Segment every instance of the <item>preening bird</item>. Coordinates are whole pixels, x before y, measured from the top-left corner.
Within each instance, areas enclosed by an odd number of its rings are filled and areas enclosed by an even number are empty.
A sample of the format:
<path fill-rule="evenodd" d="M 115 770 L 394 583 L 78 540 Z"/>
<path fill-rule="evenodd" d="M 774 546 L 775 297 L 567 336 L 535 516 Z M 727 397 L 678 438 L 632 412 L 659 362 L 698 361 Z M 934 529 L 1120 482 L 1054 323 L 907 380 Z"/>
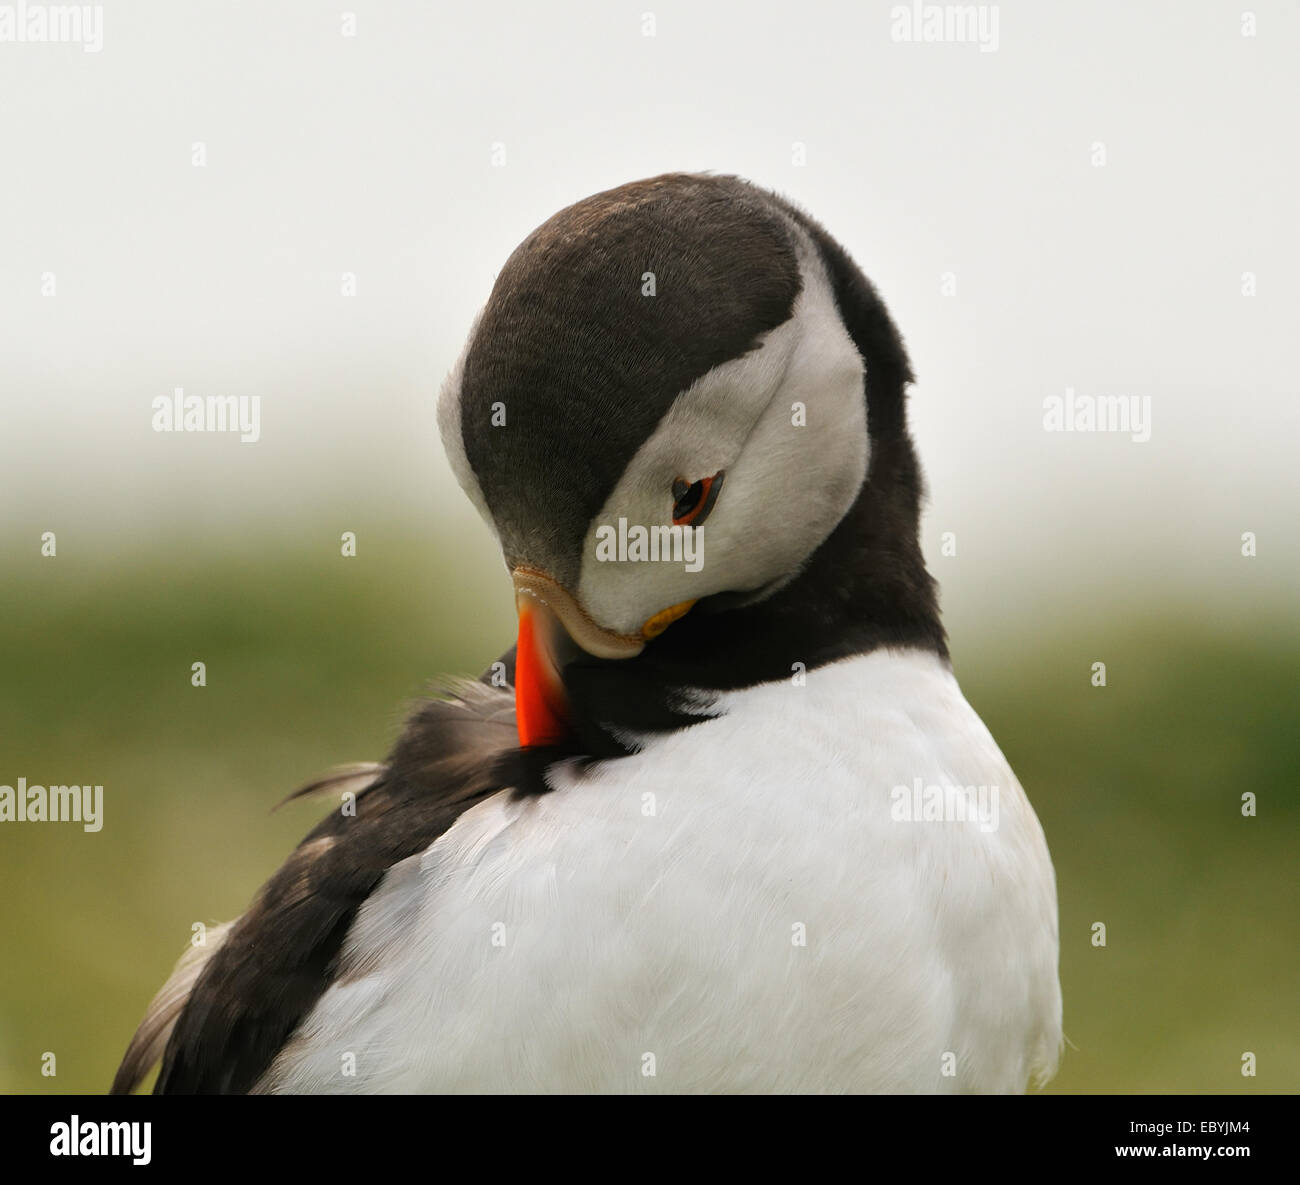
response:
<path fill-rule="evenodd" d="M 625 185 L 566 207 L 530 235 L 507 260 L 438 401 L 442 440 L 462 488 L 498 538 L 520 611 L 517 645 L 489 675 L 419 706 L 385 764 L 345 769 L 307 789 L 356 790 L 355 815 L 336 811 L 310 833 L 242 915 L 190 952 L 153 1001 L 112 1087 L 129 1092 L 161 1056 L 157 1092 L 1018 1092 L 1052 1075 L 1061 1045 L 1056 888 L 1043 831 L 1012 770 L 956 683 L 917 531 L 923 481 L 905 417 L 911 365 L 885 305 L 842 246 L 800 208 L 737 177 L 673 174 Z"/>

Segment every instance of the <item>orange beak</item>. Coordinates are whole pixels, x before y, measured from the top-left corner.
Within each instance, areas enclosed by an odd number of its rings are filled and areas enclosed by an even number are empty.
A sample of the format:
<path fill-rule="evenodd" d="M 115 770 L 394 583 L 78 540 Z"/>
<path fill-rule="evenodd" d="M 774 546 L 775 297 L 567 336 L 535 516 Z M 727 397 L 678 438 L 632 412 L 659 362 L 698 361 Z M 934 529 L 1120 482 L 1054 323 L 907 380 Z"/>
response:
<path fill-rule="evenodd" d="M 517 727 L 521 746 L 530 747 L 559 743 L 569 732 L 567 702 L 559 672 L 555 663 L 555 630 L 561 628 L 545 604 L 533 597 L 520 595 L 519 600 L 515 679 Z"/>
<path fill-rule="evenodd" d="M 516 718 L 521 747 L 534 747 L 559 743 L 572 733 L 569 706 L 561 674 L 562 664 L 580 653 L 604 660 L 632 659 L 642 652 L 647 641 L 660 633 L 695 604 L 688 601 L 654 615 L 637 634 L 619 634 L 599 626 L 569 592 L 543 571 L 521 565 L 513 570 L 519 624 L 515 668 Z"/>

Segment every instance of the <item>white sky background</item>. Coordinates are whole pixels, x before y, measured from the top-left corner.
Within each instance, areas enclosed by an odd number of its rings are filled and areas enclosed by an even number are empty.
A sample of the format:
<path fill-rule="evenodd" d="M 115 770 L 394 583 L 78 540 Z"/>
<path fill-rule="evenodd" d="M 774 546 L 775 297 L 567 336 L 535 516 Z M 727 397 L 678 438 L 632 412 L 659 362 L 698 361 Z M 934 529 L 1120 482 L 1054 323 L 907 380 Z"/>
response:
<path fill-rule="evenodd" d="M 108 537 L 145 548 L 159 528 L 303 520 L 363 505 L 398 523 L 473 513 L 452 482 L 433 423 L 435 393 L 502 261 L 526 233 L 561 206 L 602 188 L 671 169 L 731 171 L 784 192 L 825 224 L 876 282 L 906 337 L 918 376 L 911 418 L 932 491 L 924 538 L 948 603 L 1015 613 L 1117 586 L 1162 600 L 1241 607 L 1241 588 L 1290 603 L 1299 571 L 1296 389 L 1300 5 L 1256 2 L 1258 37 L 1241 36 L 1241 3 L 1000 3 L 998 49 L 892 42 L 890 3 L 315 3 L 152 2 L 105 4 L 103 48 L 0 43 L 0 535 L 25 549 L 29 527 Z M 152 433 L 151 400 L 178 385 L 191 394 L 261 395 L 262 441 Z M 1043 432 L 1043 400 L 1070 385 L 1081 395 L 1151 396 L 1152 439 Z M 958 533 L 958 560 L 937 555 L 942 530 Z M 1243 530 L 1258 532 L 1259 558 L 1239 557 Z M 341 272 L 357 273 L 357 297 L 339 296 Z M 357 37 L 340 36 L 341 11 L 357 13 Z M 207 168 L 191 166 L 191 142 L 206 143 Z M 57 297 L 39 294 L 43 272 L 57 274 Z M 1246 271 L 1257 273 L 1258 296 L 1240 295 Z M 654 11 L 657 36 L 642 36 L 642 12 Z M 1106 167 L 1092 167 L 1093 141 L 1105 142 Z M 492 143 L 505 144 L 507 166 L 492 167 Z M 940 294 L 945 271 L 956 273 L 957 295 Z M 806 166 L 792 165 L 793 142 L 806 144 Z"/>

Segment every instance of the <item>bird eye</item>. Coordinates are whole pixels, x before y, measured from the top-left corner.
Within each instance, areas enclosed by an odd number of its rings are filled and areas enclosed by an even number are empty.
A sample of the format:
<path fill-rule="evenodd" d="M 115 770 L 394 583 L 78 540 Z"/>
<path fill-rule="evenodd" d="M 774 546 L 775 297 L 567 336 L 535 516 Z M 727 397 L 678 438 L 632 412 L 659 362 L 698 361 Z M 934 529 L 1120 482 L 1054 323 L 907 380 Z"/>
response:
<path fill-rule="evenodd" d="M 720 471 L 714 475 L 689 483 L 683 478 L 678 478 L 673 482 L 672 493 L 674 500 L 672 520 L 675 525 L 700 525 L 712 510 L 721 487 L 725 471 Z"/>

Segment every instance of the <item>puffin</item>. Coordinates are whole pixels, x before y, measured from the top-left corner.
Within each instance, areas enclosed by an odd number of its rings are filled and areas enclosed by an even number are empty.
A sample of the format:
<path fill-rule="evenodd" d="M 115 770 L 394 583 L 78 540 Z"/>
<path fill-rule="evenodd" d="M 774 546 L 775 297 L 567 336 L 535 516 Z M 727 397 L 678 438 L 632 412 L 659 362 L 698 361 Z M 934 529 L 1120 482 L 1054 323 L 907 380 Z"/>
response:
<path fill-rule="evenodd" d="M 258 892 L 246 912 L 189 949 L 152 1002 L 123 1059 L 111 1091 L 131 1093 L 158 1061 L 157 1093 L 1021 1093 L 1052 1077 L 1062 1048 L 1056 881 L 1043 830 L 1014 772 L 956 682 L 918 527 L 925 485 L 905 415 L 912 370 L 901 336 L 875 287 L 826 229 L 790 200 L 733 175 L 670 173 L 578 200 L 543 223 L 507 259 L 438 398 L 437 423 L 457 482 L 498 540 L 519 613 L 517 641 L 477 680 L 448 681 L 415 708 L 386 761 L 337 769 L 297 790 L 339 801 Z"/>

